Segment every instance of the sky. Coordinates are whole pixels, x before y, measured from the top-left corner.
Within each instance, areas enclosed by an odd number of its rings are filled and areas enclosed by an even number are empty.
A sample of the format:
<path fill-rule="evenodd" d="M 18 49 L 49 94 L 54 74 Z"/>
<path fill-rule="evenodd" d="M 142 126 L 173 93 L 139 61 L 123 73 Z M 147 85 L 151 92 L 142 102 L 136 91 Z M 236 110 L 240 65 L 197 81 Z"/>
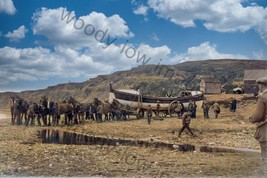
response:
<path fill-rule="evenodd" d="M 44 88 L 61 83 L 76 82 L 82 82 L 99 75 L 105 75 L 121 70 L 127 70 L 141 65 L 152 64 L 176 64 L 187 61 L 193 61 L 211 59 L 248 59 L 267 60 L 267 0 L 261 0 L 140 0 L 15 0 L 0 0 L 0 92 L 31 90 Z"/>

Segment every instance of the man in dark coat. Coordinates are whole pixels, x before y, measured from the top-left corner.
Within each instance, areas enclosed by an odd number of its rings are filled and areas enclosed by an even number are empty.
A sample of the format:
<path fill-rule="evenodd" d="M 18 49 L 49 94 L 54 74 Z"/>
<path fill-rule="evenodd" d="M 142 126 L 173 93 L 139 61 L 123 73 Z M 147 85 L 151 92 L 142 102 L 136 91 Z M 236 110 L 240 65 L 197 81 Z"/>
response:
<path fill-rule="evenodd" d="M 237 107 L 237 100 L 233 98 L 231 98 L 230 106 L 230 110 L 231 112 L 235 112 Z"/>
<path fill-rule="evenodd" d="M 259 84 L 259 88 L 260 92 L 257 103 L 255 112 L 254 113 L 249 119 L 249 120 L 251 123 L 255 123 L 257 126 L 257 128 L 254 136 L 256 140 L 260 143 L 261 153 L 261 155 L 264 167 L 264 172 L 266 176 L 267 174 L 267 77 L 264 77 L 257 80 L 256 83 Z"/>

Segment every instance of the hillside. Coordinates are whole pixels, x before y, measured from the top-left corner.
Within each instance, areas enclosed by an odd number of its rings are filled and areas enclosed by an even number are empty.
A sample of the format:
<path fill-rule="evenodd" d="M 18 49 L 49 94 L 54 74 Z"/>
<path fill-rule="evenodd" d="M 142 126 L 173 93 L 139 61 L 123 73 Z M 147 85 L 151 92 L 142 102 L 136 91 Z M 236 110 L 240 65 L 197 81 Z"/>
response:
<path fill-rule="evenodd" d="M 175 95 L 184 89 L 198 90 L 201 78 L 206 77 L 215 77 L 221 80 L 222 83 L 225 84 L 225 89 L 229 90 L 236 86 L 236 83 L 242 83 L 244 72 L 247 69 L 267 69 L 267 61 L 251 60 L 242 60 L 224 59 L 222 60 L 217 60 L 195 61 L 187 62 L 175 65 L 150 65 L 140 66 L 124 71 L 119 71 L 109 75 L 100 75 L 87 81 L 80 83 L 71 83 L 59 84 L 55 86 L 50 86 L 45 89 L 29 91 L 25 91 L 17 93 L 10 92 L 0 93 L 0 108 L 7 107 L 10 96 L 17 95 L 28 100 L 38 101 L 41 96 L 45 95 L 53 98 L 53 100 L 59 101 L 67 98 L 71 96 L 82 102 L 88 102 L 97 97 L 104 101 L 108 98 L 109 88 L 109 82 L 113 83 L 114 88 L 125 88 L 140 89 L 145 94 L 161 96 L 164 96 L 169 89 L 173 95 Z"/>

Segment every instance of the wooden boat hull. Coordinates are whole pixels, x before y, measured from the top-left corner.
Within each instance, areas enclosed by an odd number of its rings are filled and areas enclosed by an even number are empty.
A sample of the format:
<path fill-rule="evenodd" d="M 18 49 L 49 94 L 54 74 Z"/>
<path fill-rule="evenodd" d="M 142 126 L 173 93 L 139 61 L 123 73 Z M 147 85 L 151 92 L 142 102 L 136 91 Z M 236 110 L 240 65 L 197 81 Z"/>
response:
<path fill-rule="evenodd" d="M 201 101 L 201 104 L 204 97 L 203 94 L 193 95 L 195 96 L 177 97 L 157 97 L 142 95 L 137 91 L 135 92 L 137 93 L 130 93 L 113 89 L 111 85 L 110 84 L 110 88 L 109 101 L 110 103 L 114 99 L 118 100 L 121 104 L 128 105 L 129 105 L 131 109 L 143 108 L 147 108 L 149 104 L 153 108 L 151 109 L 155 109 L 158 102 L 159 102 L 161 106 L 161 110 L 168 110 L 168 108 L 173 101 L 180 101 L 186 108 L 190 100 L 195 101 L 198 106 Z"/>

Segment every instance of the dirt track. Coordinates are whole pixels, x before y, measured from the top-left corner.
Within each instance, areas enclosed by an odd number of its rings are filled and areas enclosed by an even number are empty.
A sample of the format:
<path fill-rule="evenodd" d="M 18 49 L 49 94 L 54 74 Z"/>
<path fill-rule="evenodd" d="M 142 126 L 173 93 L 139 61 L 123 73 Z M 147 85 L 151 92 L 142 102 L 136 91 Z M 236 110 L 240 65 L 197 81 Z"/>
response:
<path fill-rule="evenodd" d="M 37 136 L 37 131 L 45 127 L 39 127 L 11 126 L 8 120 L 0 120 L 0 175 L 27 176 L 92 176 L 96 175 L 105 176 L 149 176 L 153 177 L 168 176 L 176 177 L 193 176 L 197 177 L 202 176 L 222 176 L 235 177 L 254 176 L 258 177 L 261 173 L 260 162 L 260 155 L 257 153 L 218 153 L 182 152 L 151 148 L 124 146 L 71 145 L 47 144 L 43 144 Z M 226 146 L 259 149 L 258 143 L 254 140 L 253 135 L 255 128 L 252 124 L 248 123 L 247 118 L 249 108 L 253 108 L 253 104 L 240 106 L 237 113 L 231 114 L 227 109 L 223 109 L 220 119 L 203 120 L 201 111 L 198 111 L 197 118 L 193 120 L 191 125 L 198 136 L 194 138 L 184 133 L 181 138 L 177 138 L 177 132 L 181 126 L 181 121 L 176 118 L 167 118 L 162 121 L 152 121 L 151 125 L 147 124 L 146 120 L 137 120 L 122 122 L 107 122 L 99 124 L 92 122 L 88 122 L 84 125 L 80 126 L 60 126 L 57 129 L 110 137 L 150 140 L 157 140 L 175 144 L 186 143 L 197 145 Z"/>

